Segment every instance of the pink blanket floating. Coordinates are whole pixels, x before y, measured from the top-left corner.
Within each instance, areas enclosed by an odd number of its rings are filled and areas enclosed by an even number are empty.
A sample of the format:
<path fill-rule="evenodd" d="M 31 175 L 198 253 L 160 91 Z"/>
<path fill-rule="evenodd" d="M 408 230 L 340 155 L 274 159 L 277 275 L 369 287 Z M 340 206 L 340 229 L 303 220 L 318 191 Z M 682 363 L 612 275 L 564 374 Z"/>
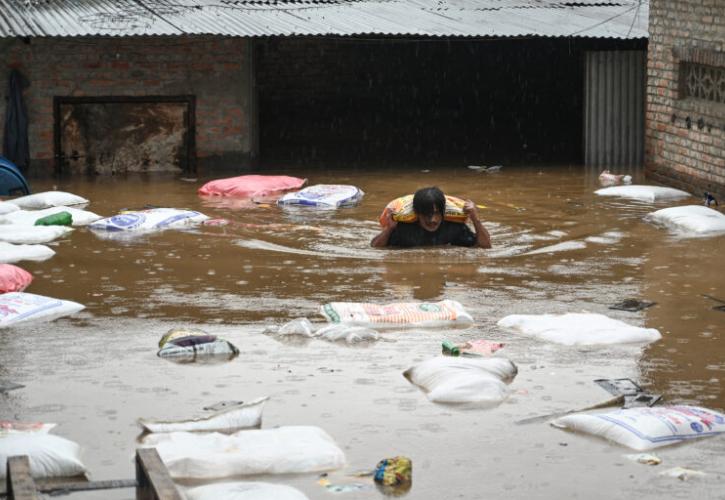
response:
<path fill-rule="evenodd" d="M 31 274 L 19 267 L 9 264 L 0 264 L 0 294 L 11 292 L 21 292 L 32 282 L 33 278 Z"/>
<path fill-rule="evenodd" d="M 285 192 L 300 189 L 308 180 L 289 176 L 247 175 L 242 176 L 214 180 L 207 183 L 198 189 L 198 194 L 202 196 L 220 196 L 244 198 L 265 197 L 272 194 Z"/>

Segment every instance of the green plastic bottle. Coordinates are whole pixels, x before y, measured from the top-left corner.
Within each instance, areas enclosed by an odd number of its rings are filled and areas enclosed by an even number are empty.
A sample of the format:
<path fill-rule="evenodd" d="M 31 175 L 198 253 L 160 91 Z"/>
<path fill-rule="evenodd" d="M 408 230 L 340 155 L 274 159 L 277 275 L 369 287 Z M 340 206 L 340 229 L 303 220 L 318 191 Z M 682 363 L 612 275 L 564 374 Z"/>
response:
<path fill-rule="evenodd" d="M 460 356 L 460 351 L 459 347 L 455 345 L 451 342 L 446 340 L 442 342 L 442 353 L 447 355 L 454 356 Z"/>
<path fill-rule="evenodd" d="M 68 211 L 63 211 L 38 219 L 35 223 L 36 226 L 50 226 L 55 225 L 68 226 L 72 225 L 72 216 Z"/>

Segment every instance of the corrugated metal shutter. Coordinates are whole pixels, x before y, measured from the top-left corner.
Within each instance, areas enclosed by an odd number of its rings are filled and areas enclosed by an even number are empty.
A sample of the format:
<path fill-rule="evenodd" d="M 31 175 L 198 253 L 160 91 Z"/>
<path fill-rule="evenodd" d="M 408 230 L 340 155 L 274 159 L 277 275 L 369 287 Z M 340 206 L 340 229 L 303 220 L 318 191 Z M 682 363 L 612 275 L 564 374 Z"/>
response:
<path fill-rule="evenodd" d="M 584 137 L 585 163 L 590 166 L 603 167 L 641 167 L 643 163 L 644 149 L 644 124 L 645 108 L 644 99 L 646 83 L 646 56 L 644 51 L 599 51 L 586 53 Z"/>

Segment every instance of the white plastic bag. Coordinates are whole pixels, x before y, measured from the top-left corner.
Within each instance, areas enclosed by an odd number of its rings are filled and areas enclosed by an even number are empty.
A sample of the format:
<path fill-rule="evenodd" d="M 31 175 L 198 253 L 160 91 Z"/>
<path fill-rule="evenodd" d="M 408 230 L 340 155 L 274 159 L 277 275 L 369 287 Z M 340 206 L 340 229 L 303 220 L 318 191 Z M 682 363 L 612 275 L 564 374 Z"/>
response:
<path fill-rule="evenodd" d="M 22 292 L 13 292 L 0 295 L 0 328 L 12 326 L 22 322 L 31 321 L 49 321 L 56 318 L 73 314 L 85 308 L 85 306 L 75 302 Z"/>
<path fill-rule="evenodd" d="M 260 482 L 225 482 L 196 487 L 187 489 L 185 493 L 187 500 L 308 500 L 308 497 L 298 490 L 289 486 Z"/>
<path fill-rule="evenodd" d="M 645 220 L 656 224 L 671 228 L 677 232 L 686 236 L 708 236 L 725 233 L 725 215 L 717 211 L 707 207 L 698 205 L 689 205 L 687 206 L 672 207 L 653 212 L 645 216 Z"/>
<path fill-rule="evenodd" d="M 89 200 L 71 193 L 60 191 L 47 191 L 33 194 L 9 200 L 9 202 L 25 210 L 38 210 L 53 207 L 80 205 L 88 204 Z"/>
<path fill-rule="evenodd" d="M 4 242 L 16 244 L 38 244 L 50 242 L 73 231 L 72 228 L 65 226 L 34 226 L 9 224 L 7 225 L 0 225 L 0 242 Z"/>
<path fill-rule="evenodd" d="M 88 226 L 91 230 L 103 232 L 151 232 L 174 228 L 179 228 L 197 225 L 208 219 L 206 215 L 196 211 L 171 208 L 156 208 L 140 211 L 130 211 L 96 221 Z"/>
<path fill-rule="evenodd" d="M 144 419 L 139 419 L 139 423 L 145 431 L 159 433 L 163 432 L 198 431 L 221 431 L 226 432 L 246 428 L 259 427 L 261 423 L 263 407 L 269 397 L 262 397 L 246 403 L 238 405 L 215 413 L 207 417 L 194 419 L 171 421 L 155 421 Z"/>
<path fill-rule="evenodd" d="M 69 440 L 51 434 L 37 433 L 21 433 L 4 436 L 0 440 L 0 478 L 6 478 L 7 459 L 12 456 L 25 455 L 29 457 L 31 474 L 33 478 L 41 478 L 74 476 L 85 473 L 86 469 L 80 459 L 80 449 L 79 445 Z"/>
<path fill-rule="evenodd" d="M 275 333 L 278 335 L 301 335 L 307 337 L 311 337 L 315 336 L 311 322 L 306 318 L 296 318 L 282 325 Z"/>
<path fill-rule="evenodd" d="M 595 194 L 602 196 L 613 196 L 626 198 L 650 202 L 665 200 L 673 200 L 687 198 L 691 196 L 688 192 L 668 187 L 641 185 L 626 185 L 624 186 L 614 186 L 596 190 Z"/>
<path fill-rule="evenodd" d="M 305 473 L 332 470 L 342 467 L 345 463 L 344 454 L 327 433 L 318 427 L 306 426 L 291 426 L 262 430 L 243 430 L 233 434 L 178 432 L 148 435 L 143 441 L 144 446 L 155 447 L 173 478 L 197 478 L 202 479 L 221 478 L 239 475 Z"/>
<path fill-rule="evenodd" d="M 552 421 L 553 426 L 598 436 L 638 451 L 644 451 L 685 441 L 725 433 L 725 415 L 709 409 L 691 406 L 662 406 L 625 409 L 605 413 L 568 415 Z"/>
<path fill-rule="evenodd" d="M 307 187 L 299 191 L 288 193 L 283 196 L 277 201 L 278 205 L 291 205 L 308 206 L 326 208 L 336 208 L 353 206 L 359 203 L 364 195 L 364 192 L 355 186 L 349 185 L 327 185 L 321 184 Z"/>
<path fill-rule="evenodd" d="M 494 406 L 500 404 L 508 395 L 508 389 L 506 384 L 511 382 L 517 373 L 517 368 L 511 361 L 505 358 L 476 358 L 436 357 L 415 365 L 404 372 L 404 376 L 412 383 L 420 387 L 426 393 L 429 400 L 440 403 L 473 403 L 486 406 Z"/>
<path fill-rule="evenodd" d="M 322 328 L 317 331 L 317 335 L 321 336 L 321 339 L 333 342 L 341 340 L 345 340 L 349 344 L 361 342 L 378 340 L 379 336 L 375 330 L 366 327 L 352 326 L 336 324 L 332 324 Z"/>
<path fill-rule="evenodd" d="M 451 300 L 445 300 L 434 303 L 426 302 L 418 303 L 396 303 L 384 305 L 380 305 L 365 303 L 354 303 L 336 302 L 325 304 L 320 309 L 321 314 L 331 323 L 361 326 L 368 326 L 376 328 L 429 327 L 438 327 L 454 325 L 468 325 L 472 323 L 473 319 L 459 302 Z"/>
<path fill-rule="evenodd" d="M 55 251 L 44 245 L 16 245 L 4 242 L 0 242 L 0 263 L 11 263 L 23 260 L 43 261 L 48 259 L 55 255 Z M 2 227 L 0 224 L 0 231 Z"/>
<path fill-rule="evenodd" d="M 101 216 L 92 212 L 64 206 L 65 207 L 55 207 L 39 210 L 19 210 L 0 217 L 0 223 L 21 225 L 34 226 L 36 221 L 42 218 L 62 212 L 67 212 L 71 214 L 72 220 L 72 226 L 85 226 L 101 218 Z"/>
<path fill-rule="evenodd" d="M 567 313 L 565 314 L 518 315 L 509 315 L 498 321 L 498 326 L 509 329 L 522 334 L 547 341 L 565 345 L 584 345 L 634 343 L 648 343 L 656 341 L 662 337 L 657 329 L 636 327 L 600 314 L 580 313 Z"/>

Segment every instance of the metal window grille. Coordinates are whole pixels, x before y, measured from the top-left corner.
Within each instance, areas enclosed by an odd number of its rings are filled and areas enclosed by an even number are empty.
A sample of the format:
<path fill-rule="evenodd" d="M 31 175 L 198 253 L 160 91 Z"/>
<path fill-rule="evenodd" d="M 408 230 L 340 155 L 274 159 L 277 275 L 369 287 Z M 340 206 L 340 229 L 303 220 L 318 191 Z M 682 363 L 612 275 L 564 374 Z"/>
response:
<path fill-rule="evenodd" d="M 689 97 L 707 101 L 725 104 L 725 67 L 718 67 L 688 62 L 683 62 L 681 66 L 682 82 L 682 96 L 686 98 Z"/>

